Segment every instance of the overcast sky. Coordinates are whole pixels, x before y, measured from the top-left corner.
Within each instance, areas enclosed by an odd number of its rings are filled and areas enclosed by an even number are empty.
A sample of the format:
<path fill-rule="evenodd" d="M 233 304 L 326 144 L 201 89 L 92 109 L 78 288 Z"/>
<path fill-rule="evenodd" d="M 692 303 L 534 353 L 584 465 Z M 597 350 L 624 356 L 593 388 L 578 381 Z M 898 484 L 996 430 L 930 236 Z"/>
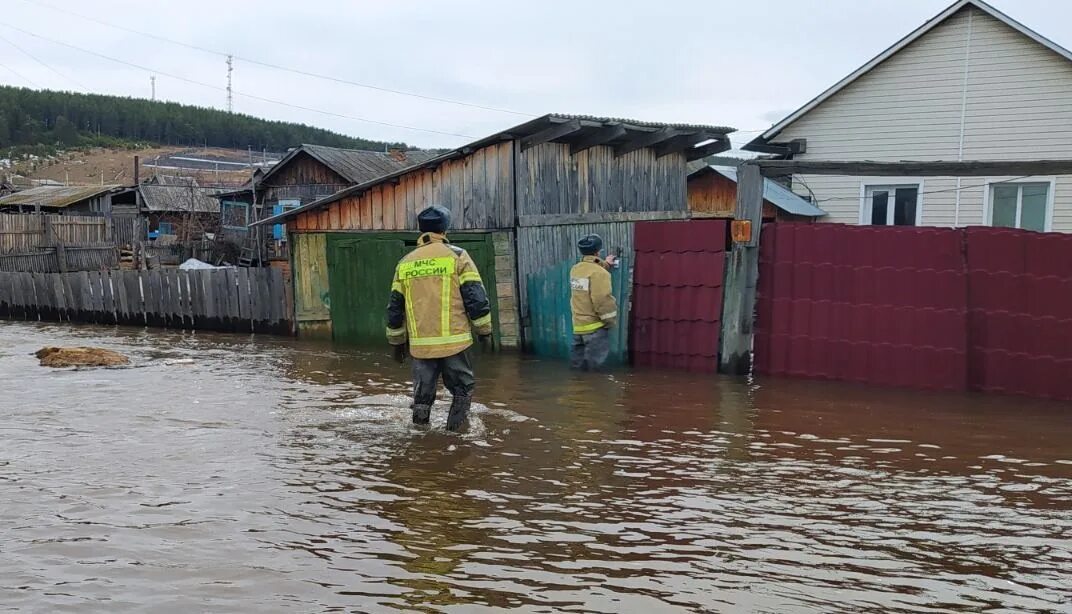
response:
<path fill-rule="evenodd" d="M 31 36 L 29 32 L 157 71 L 156 98 L 225 109 L 226 64 L 223 57 L 120 30 L 76 16 L 73 12 L 123 27 L 250 59 L 382 87 L 534 115 L 559 112 L 732 126 L 741 131 L 734 142 L 746 141 L 853 70 L 947 6 L 948 0 L 722 0 L 633 2 L 625 0 L 395 2 L 246 0 L 185 0 L 181 3 L 109 0 L 0 0 L 0 83 L 149 98 L 151 73 Z M 297 121 L 363 137 L 427 147 L 451 147 L 525 121 L 525 115 L 448 104 L 326 81 L 235 60 L 235 111 L 267 118 Z M 1065 47 L 1072 47 L 1072 2 L 1065 0 L 993 0 L 992 5 Z M 248 94 L 304 107 L 297 109 L 241 95 Z M 182 82 L 167 74 L 202 82 L 211 87 Z M 355 117 L 398 125 L 379 125 Z"/>

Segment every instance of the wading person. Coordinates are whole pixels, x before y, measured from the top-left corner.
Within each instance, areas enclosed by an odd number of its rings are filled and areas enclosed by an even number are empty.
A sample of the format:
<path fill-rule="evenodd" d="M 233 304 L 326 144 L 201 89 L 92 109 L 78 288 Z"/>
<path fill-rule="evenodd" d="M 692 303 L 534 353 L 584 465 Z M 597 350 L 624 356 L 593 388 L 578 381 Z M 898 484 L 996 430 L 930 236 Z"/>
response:
<path fill-rule="evenodd" d="M 408 353 L 413 359 L 414 386 L 412 416 L 414 424 L 428 424 L 440 376 L 453 398 L 447 420 L 447 430 L 457 431 L 465 421 L 470 408 L 475 381 L 467 350 L 473 344 L 472 329 L 476 332 L 484 349 L 491 345 L 492 320 L 489 301 L 478 270 L 468 253 L 447 241 L 446 232 L 450 225 L 450 211 L 440 206 L 432 206 L 420 212 L 417 219 L 420 235 L 417 248 L 401 259 L 396 268 L 387 311 L 387 336 L 398 362 L 403 363 Z"/>
<path fill-rule="evenodd" d="M 571 368 L 595 371 L 603 366 L 609 355 L 609 329 L 615 326 L 617 315 L 617 304 L 612 294 L 611 277 L 608 269 L 614 264 L 613 257 L 604 260 L 599 257 L 603 242 L 599 235 L 593 234 L 581 238 L 577 245 L 582 256 L 580 261 L 572 267 L 570 273 L 573 338 L 571 350 Z"/>

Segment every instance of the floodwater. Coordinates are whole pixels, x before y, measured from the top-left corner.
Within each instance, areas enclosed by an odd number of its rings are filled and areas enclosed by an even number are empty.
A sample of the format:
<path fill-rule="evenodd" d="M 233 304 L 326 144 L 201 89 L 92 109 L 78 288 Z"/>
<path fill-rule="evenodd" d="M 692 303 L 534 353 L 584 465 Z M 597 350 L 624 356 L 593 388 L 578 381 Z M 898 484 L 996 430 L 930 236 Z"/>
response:
<path fill-rule="evenodd" d="M 927 394 L 788 380 L 748 382 L 709 376 L 637 371 L 585 377 L 572 375 L 558 364 L 510 356 L 478 357 L 478 406 L 469 431 L 459 437 L 443 432 L 444 408 L 439 407 L 428 432 L 408 425 L 407 371 L 377 353 L 281 339 L 114 328 L 0 322 L 0 612 L 492 612 L 510 608 L 533 612 L 1072 612 L 1072 406 L 1021 399 Z M 135 365 L 125 369 L 51 371 L 40 367 L 29 353 L 46 344 L 91 344 L 127 352 Z"/>

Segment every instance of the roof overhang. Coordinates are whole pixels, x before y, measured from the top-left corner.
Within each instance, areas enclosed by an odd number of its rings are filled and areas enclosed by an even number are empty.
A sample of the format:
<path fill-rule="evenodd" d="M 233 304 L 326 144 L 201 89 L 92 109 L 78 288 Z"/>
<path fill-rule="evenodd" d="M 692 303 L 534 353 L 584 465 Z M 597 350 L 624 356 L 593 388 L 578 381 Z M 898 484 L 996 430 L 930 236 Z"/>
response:
<path fill-rule="evenodd" d="M 425 161 L 363 183 L 343 189 L 332 195 L 291 210 L 257 221 L 251 225 L 278 224 L 312 209 L 321 207 L 346 197 L 361 194 L 384 183 L 395 182 L 402 176 L 424 169 L 435 168 L 450 160 L 463 157 L 483 147 L 504 141 L 517 140 L 522 151 L 547 142 L 569 144 L 572 156 L 596 145 L 612 147 L 618 157 L 640 149 L 652 148 L 658 157 L 676 153 L 684 154 L 687 160 L 694 160 L 730 149 L 729 134 L 734 132 L 734 128 L 702 125 L 653 123 L 622 119 L 572 115 L 548 114 L 449 151 Z"/>

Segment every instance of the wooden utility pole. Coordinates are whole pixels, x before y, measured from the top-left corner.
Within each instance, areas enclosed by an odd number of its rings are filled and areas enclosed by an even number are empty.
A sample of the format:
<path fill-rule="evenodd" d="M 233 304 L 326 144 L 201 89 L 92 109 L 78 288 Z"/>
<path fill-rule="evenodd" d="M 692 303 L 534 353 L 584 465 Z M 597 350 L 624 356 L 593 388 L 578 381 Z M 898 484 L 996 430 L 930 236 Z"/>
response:
<path fill-rule="evenodd" d="M 757 164 L 747 163 L 740 166 L 737 171 L 737 202 L 733 224 L 735 239 L 727 260 L 724 290 L 720 360 L 720 371 L 727 374 L 746 375 L 751 369 L 755 301 L 758 276 L 759 242 L 762 219 L 763 193 L 763 177 Z"/>

